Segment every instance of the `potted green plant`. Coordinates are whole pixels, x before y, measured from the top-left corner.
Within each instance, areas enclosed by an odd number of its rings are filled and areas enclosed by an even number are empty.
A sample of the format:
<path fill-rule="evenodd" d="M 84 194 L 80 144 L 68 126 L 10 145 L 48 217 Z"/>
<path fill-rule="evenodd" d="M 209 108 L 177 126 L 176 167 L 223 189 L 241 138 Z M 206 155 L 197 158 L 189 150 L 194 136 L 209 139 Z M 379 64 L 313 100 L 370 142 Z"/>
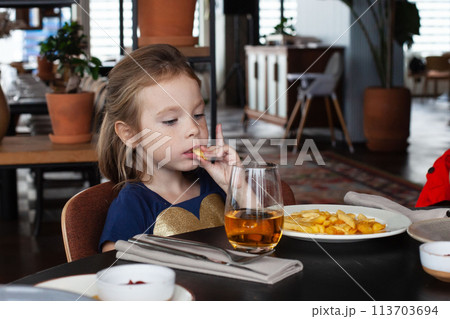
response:
<path fill-rule="evenodd" d="M 375 3 L 367 0 L 368 5 L 371 6 L 369 15 L 377 31 L 370 33 L 368 26 L 355 10 L 354 0 L 341 0 L 349 7 L 352 15 L 358 23 L 367 41 L 375 66 L 379 80 L 380 86 L 366 88 L 364 95 L 364 131 L 369 149 L 375 151 L 402 151 L 406 149 L 409 135 L 411 100 L 411 92 L 405 87 L 392 87 L 393 46 L 394 40 L 401 46 L 405 44 L 411 46 L 413 42 L 413 35 L 419 35 L 420 17 L 416 5 L 405 0 L 379 0 Z"/>
<path fill-rule="evenodd" d="M 70 22 L 63 25 L 54 36 L 50 36 L 44 41 L 40 43 L 41 49 L 41 55 L 51 62 L 56 62 L 58 65 L 58 72 L 62 74 L 62 78 L 59 82 L 62 82 L 64 88 L 59 88 L 58 81 L 55 81 L 55 93 L 50 93 L 46 94 L 46 99 L 54 133 L 49 135 L 53 143 L 80 143 L 89 141 L 92 137 L 91 130 L 91 123 L 93 111 L 94 92 L 80 92 L 80 86 L 81 78 L 86 74 L 96 79 L 98 78 L 101 61 L 95 57 L 89 57 L 85 51 L 87 46 L 86 37 L 82 32 L 82 26 L 76 22 Z"/>
<path fill-rule="evenodd" d="M 295 27 L 292 22 L 293 18 L 292 17 L 288 18 L 284 17 L 279 21 L 281 22 L 274 27 L 274 32 L 265 36 L 267 44 L 274 45 L 280 45 L 291 44 L 295 42 Z"/>

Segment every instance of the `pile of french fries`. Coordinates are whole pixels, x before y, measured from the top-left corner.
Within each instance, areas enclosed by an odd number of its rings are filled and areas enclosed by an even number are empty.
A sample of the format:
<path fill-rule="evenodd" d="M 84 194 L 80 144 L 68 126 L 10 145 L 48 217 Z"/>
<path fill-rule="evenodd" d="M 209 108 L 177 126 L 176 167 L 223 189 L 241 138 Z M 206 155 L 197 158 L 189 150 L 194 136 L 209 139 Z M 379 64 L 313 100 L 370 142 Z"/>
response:
<path fill-rule="evenodd" d="M 340 210 L 336 211 L 335 214 L 317 209 L 312 209 L 293 213 L 289 216 L 285 216 L 284 221 L 284 229 L 307 233 L 316 234 L 344 235 L 363 234 L 371 234 L 383 232 L 386 226 L 387 225 L 376 222 L 374 218 L 369 218 L 362 214 L 357 215 L 350 213 L 346 213 Z"/>

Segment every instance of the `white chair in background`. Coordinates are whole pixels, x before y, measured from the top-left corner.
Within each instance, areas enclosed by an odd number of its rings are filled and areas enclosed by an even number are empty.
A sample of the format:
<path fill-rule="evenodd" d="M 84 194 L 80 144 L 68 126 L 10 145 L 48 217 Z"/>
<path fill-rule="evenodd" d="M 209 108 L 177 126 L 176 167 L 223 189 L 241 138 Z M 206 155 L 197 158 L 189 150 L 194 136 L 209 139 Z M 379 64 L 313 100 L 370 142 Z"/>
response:
<path fill-rule="evenodd" d="M 284 138 L 288 138 L 292 125 L 300 110 L 301 110 L 301 117 L 299 126 L 297 130 L 297 148 L 300 143 L 301 138 L 308 112 L 311 104 L 311 100 L 315 97 L 324 97 L 326 108 L 332 143 L 335 147 L 335 140 L 332 115 L 329 99 L 331 96 L 335 109 L 336 113 L 349 148 L 350 152 L 353 153 L 354 149 L 346 126 L 338 100 L 335 91 L 338 82 L 343 72 L 343 66 L 342 57 L 339 52 L 335 52 L 330 58 L 323 73 L 288 74 L 287 78 L 290 82 L 299 80 L 297 101 L 287 123 Z"/>

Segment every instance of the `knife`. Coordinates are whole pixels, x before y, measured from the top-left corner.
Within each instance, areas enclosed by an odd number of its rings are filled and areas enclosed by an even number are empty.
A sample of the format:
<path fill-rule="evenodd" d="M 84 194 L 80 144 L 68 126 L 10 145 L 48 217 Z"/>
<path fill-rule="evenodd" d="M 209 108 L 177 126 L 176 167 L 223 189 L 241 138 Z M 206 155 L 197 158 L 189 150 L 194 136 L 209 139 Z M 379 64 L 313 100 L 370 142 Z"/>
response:
<path fill-rule="evenodd" d="M 159 251 L 168 253 L 197 260 L 201 260 L 218 264 L 221 264 L 253 272 L 262 275 L 267 275 L 267 274 L 247 267 L 211 258 L 207 256 L 174 248 L 165 246 L 159 245 L 155 243 L 150 244 L 144 241 L 137 239 L 129 239 L 128 242 L 135 244 L 143 248 L 148 249 L 152 249 L 156 251 Z"/>
<path fill-rule="evenodd" d="M 229 259 L 231 264 L 239 264 L 241 265 L 256 261 L 265 256 L 272 254 L 275 250 L 270 251 L 258 254 L 259 255 L 252 255 L 251 257 L 241 256 L 240 257 L 230 253 L 226 250 L 220 247 L 211 245 L 206 243 L 189 240 L 177 238 L 169 237 L 164 237 L 151 234 L 145 234 L 144 236 L 152 242 L 156 241 L 162 243 L 167 242 L 185 245 L 195 246 L 205 248 L 219 252 L 225 255 Z M 148 241 L 145 242 L 149 243 Z"/>
<path fill-rule="evenodd" d="M 189 240 L 170 237 L 164 237 L 151 234 L 145 234 L 145 237 L 151 240 L 153 241 L 151 242 L 158 241 L 173 243 L 195 246 L 209 249 L 217 251 L 222 253 L 227 256 L 228 256 L 228 254 L 226 250 L 220 247 L 214 246 L 206 243 Z"/>

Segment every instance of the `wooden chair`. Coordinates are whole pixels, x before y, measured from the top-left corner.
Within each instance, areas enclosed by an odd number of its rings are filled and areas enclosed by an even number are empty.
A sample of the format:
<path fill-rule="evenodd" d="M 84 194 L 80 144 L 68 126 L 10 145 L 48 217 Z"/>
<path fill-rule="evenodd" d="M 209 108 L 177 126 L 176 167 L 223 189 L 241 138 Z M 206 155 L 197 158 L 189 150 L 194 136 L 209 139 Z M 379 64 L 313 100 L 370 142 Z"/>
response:
<path fill-rule="evenodd" d="M 98 251 L 98 245 L 104 225 L 109 207 L 116 195 L 113 189 L 113 183 L 106 182 L 101 184 L 91 187 L 73 196 L 65 205 L 62 212 L 61 223 L 63 239 L 67 260 L 69 262 L 96 254 Z M 288 184 L 282 181 L 282 189 L 284 205 L 295 205 L 295 198 L 293 192 Z"/>
<path fill-rule="evenodd" d="M 433 96 L 436 97 L 438 96 L 438 81 L 448 81 L 449 87 L 449 95 L 450 93 L 450 56 L 445 54 L 441 56 L 430 56 L 426 57 L 426 66 L 425 79 L 423 89 L 423 96 L 427 96 L 428 85 L 429 81 L 433 81 Z"/>
<path fill-rule="evenodd" d="M 112 182 L 106 182 L 101 184 L 91 187 L 73 196 L 65 205 L 62 212 L 61 223 L 63 239 L 67 260 L 69 262 L 98 253 L 98 245 L 105 221 L 108 209 L 115 196 Z"/>

